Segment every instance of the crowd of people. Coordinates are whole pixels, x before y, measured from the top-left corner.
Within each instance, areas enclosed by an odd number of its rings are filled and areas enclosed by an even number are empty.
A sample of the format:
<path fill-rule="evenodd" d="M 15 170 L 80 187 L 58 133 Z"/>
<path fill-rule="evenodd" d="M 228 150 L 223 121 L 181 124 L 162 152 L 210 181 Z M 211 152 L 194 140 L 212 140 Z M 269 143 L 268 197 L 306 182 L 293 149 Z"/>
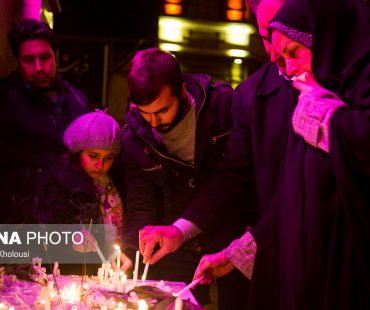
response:
<path fill-rule="evenodd" d="M 183 74 L 176 57 L 155 47 L 137 52 L 131 60 L 128 76 L 130 110 L 125 117 L 125 126 L 121 129 L 114 119 L 103 111 L 90 112 L 85 96 L 57 74 L 58 46 L 52 31 L 45 23 L 29 19 L 19 21 L 9 34 L 9 42 L 18 63 L 18 71 L 0 82 L 0 171 L 3 223 L 91 223 L 112 224 L 114 228 L 106 231 L 105 240 L 121 244 L 121 270 L 130 271 L 137 249 L 151 265 L 148 278 L 187 282 L 201 280 L 194 293 L 200 305 L 211 303 L 209 285 L 217 280 L 218 309 L 370 309 L 370 228 L 370 125 L 369 121 L 370 89 L 370 3 L 365 0 L 248 0 L 257 18 L 258 29 L 270 61 L 233 90 L 227 82 L 215 82 L 208 74 Z"/>

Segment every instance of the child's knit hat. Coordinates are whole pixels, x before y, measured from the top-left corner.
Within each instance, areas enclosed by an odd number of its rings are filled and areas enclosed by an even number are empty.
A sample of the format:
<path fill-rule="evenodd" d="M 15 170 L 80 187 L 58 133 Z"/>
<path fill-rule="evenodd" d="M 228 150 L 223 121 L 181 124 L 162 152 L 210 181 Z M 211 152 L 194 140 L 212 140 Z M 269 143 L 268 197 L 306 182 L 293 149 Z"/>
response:
<path fill-rule="evenodd" d="M 97 111 L 85 114 L 79 117 L 72 122 L 65 131 L 63 139 L 65 146 L 73 153 L 79 152 L 88 149 L 100 149 L 110 151 L 116 155 L 119 153 L 121 145 L 120 144 L 120 127 L 113 117 L 107 115 L 104 111 L 96 110 Z"/>

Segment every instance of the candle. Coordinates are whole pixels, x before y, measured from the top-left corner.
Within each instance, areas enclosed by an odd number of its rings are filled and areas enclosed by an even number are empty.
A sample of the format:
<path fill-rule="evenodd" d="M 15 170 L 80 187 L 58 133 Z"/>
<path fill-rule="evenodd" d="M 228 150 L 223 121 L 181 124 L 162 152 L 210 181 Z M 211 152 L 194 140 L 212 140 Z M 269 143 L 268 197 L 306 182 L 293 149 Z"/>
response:
<path fill-rule="evenodd" d="M 109 277 L 109 275 L 111 268 L 109 261 L 108 263 L 104 263 L 103 266 L 104 264 L 103 270 L 104 268 L 104 280 L 107 281 Z"/>
<path fill-rule="evenodd" d="M 142 281 L 145 281 L 146 279 L 149 267 L 149 260 L 145 265 L 144 271 L 142 277 Z"/>
<path fill-rule="evenodd" d="M 136 251 L 135 267 L 133 277 L 133 285 L 135 286 L 137 285 L 138 273 L 139 264 L 140 254 L 139 250 Z"/>
<path fill-rule="evenodd" d="M 120 258 L 121 250 L 119 246 L 117 245 L 115 245 L 116 257 L 116 264 L 118 272 L 119 272 L 120 268 Z"/>
<path fill-rule="evenodd" d="M 173 294 L 173 296 L 177 297 L 188 291 L 199 283 L 204 277 L 204 276 L 201 277 L 193 281 L 188 285 L 184 288 L 178 292 Z"/>
<path fill-rule="evenodd" d="M 97 253 L 99 256 L 102 262 L 103 263 L 107 263 L 107 261 L 104 256 L 98 245 L 98 243 L 96 243 L 96 249 Z"/>
<path fill-rule="evenodd" d="M 183 304 L 181 297 L 177 297 L 175 301 L 175 305 L 174 310 L 182 310 Z"/>
<path fill-rule="evenodd" d="M 102 268 L 98 268 L 98 275 L 99 283 L 102 283 L 104 278 L 104 267 L 100 267 Z"/>
<path fill-rule="evenodd" d="M 53 273 L 55 276 L 59 276 L 60 275 L 60 271 L 58 267 L 59 267 L 59 265 L 57 261 L 54 263 Z"/>

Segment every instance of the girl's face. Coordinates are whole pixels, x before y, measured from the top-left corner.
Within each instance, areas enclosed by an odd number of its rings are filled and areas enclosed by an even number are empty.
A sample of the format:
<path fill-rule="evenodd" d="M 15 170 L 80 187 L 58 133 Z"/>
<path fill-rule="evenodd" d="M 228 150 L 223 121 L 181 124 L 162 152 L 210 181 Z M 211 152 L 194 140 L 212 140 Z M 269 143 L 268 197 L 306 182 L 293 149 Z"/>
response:
<path fill-rule="evenodd" d="M 106 174 L 111 167 L 115 158 L 113 153 L 109 151 L 98 149 L 89 149 L 81 152 L 80 157 L 80 165 L 85 172 L 92 178 L 94 179 Z"/>
<path fill-rule="evenodd" d="M 312 54 L 311 49 L 305 46 L 298 42 L 291 39 L 279 31 L 277 30 L 273 30 L 272 35 L 272 48 L 274 51 L 272 59 L 279 67 L 281 71 L 289 77 L 298 76 L 305 72 L 312 73 L 311 64 Z"/>

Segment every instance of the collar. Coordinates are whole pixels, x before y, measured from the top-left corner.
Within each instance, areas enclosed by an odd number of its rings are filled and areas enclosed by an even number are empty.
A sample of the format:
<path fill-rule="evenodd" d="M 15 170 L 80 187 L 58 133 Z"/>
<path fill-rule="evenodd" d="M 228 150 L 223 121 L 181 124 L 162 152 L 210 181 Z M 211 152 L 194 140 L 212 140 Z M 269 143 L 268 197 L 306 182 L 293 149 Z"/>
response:
<path fill-rule="evenodd" d="M 263 66 L 261 70 L 262 78 L 263 82 L 261 83 L 259 88 L 257 90 L 257 96 L 268 96 L 273 93 L 277 91 L 281 88 L 284 83 L 290 83 L 284 79 L 279 73 L 279 71 L 278 66 L 270 61 L 265 65 Z"/>

